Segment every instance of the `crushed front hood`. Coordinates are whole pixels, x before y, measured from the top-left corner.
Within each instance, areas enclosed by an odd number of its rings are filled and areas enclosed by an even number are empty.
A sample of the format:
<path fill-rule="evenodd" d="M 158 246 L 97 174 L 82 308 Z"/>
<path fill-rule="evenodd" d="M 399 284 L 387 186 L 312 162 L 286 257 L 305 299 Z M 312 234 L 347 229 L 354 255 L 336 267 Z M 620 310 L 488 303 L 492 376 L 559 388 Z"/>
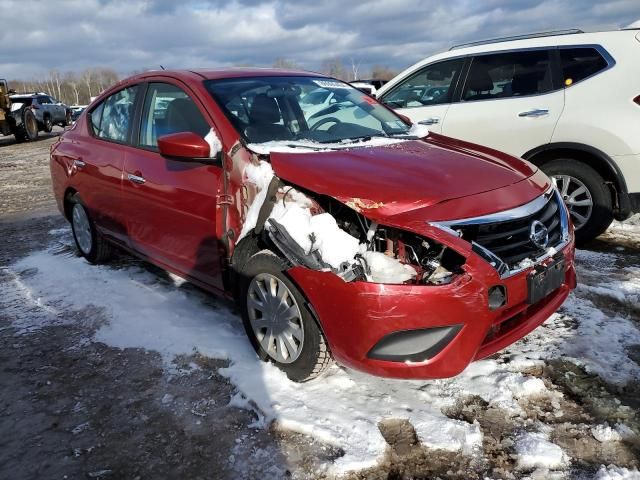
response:
<path fill-rule="evenodd" d="M 532 176 L 537 171 L 534 166 L 503 153 L 475 145 L 432 134 L 425 140 L 408 141 L 383 146 L 312 152 L 290 153 L 271 152 L 270 159 L 275 174 L 286 181 L 314 192 L 330 196 L 364 213 L 367 209 L 373 218 L 388 217 L 431 206 L 455 199 L 478 195 L 518 183 Z"/>

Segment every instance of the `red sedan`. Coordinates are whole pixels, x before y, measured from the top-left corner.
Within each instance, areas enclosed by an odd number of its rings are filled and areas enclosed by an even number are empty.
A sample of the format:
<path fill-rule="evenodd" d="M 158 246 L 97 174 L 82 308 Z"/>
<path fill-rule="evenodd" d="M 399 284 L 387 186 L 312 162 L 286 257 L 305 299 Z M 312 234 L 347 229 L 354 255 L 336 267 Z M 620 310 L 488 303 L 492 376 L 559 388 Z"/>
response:
<path fill-rule="evenodd" d="M 238 300 L 247 334 L 261 359 L 272 361 L 295 382 L 317 377 L 334 359 L 342 364 L 377 375 L 404 378 L 438 378 L 456 375 L 472 361 L 488 356 L 527 334 L 557 310 L 575 285 L 573 233 L 565 206 L 550 180 L 533 165 L 491 149 L 429 133 L 348 84 L 308 72 L 236 69 L 228 70 L 146 72 L 124 80 L 99 96 L 51 148 L 51 171 L 55 194 L 60 210 L 71 223 L 78 250 L 91 263 L 105 262 L 116 245 L 213 292 Z M 321 104 L 310 100 L 321 97 L 329 100 Z"/>

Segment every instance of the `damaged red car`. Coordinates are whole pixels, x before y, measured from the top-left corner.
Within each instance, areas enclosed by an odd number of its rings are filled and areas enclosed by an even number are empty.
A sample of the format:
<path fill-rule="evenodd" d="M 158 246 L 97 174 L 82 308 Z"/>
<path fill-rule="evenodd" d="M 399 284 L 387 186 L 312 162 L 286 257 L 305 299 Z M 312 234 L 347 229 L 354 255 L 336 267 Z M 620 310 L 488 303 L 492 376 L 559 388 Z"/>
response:
<path fill-rule="evenodd" d="M 78 250 L 90 263 L 106 262 L 116 245 L 206 289 L 238 301 L 246 332 L 260 358 L 274 363 L 294 381 L 305 381 L 322 373 L 332 361 L 379 376 L 421 379 L 449 377 L 460 373 L 471 361 L 489 356 L 532 331 L 560 307 L 575 284 L 573 231 L 560 195 L 547 176 L 531 164 L 492 149 L 427 132 L 346 83 L 314 73 L 290 71 L 239 69 L 149 72 L 126 79 L 99 96 L 51 148 L 51 173 L 58 207 L 71 224 Z"/>

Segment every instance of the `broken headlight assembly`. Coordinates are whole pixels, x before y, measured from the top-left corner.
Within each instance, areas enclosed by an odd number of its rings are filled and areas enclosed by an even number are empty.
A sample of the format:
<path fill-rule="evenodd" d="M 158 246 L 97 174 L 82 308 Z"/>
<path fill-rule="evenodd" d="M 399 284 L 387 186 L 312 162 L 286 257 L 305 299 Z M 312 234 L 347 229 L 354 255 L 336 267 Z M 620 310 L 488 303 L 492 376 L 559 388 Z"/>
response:
<path fill-rule="evenodd" d="M 268 218 L 266 222 L 266 232 L 273 245 L 294 265 L 298 265 L 315 270 L 331 271 L 347 282 L 358 281 L 392 284 L 444 285 L 452 282 L 456 276 L 463 272 L 462 266 L 465 262 L 465 257 L 437 242 L 406 231 L 381 225 L 369 220 L 351 208 L 332 199 L 315 197 L 314 202 L 316 207 L 312 209 L 314 215 L 329 215 L 334 219 L 333 227 L 340 232 L 335 232 L 327 237 L 326 231 L 309 232 L 308 239 L 303 249 L 300 240 L 296 241 L 291 229 L 292 225 L 285 226 L 274 218 Z M 338 248 L 356 247 L 344 262 L 330 264 L 330 258 L 323 258 L 322 247 L 327 245 L 328 239 L 338 243 Z"/>
<path fill-rule="evenodd" d="M 373 222 L 369 225 L 367 236 L 369 251 L 395 261 L 407 268 L 413 269 L 415 273 L 412 278 L 402 282 L 423 285 L 445 285 L 451 283 L 457 275 L 463 273 L 462 267 L 466 261 L 465 257 L 451 249 L 433 240 L 409 232 L 386 226 L 378 225 Z M 365 254 L 365 258 L 372 258 L 375 264 L 375 256 Z M 374 282 L 376 275 L 372 275 Z"/>

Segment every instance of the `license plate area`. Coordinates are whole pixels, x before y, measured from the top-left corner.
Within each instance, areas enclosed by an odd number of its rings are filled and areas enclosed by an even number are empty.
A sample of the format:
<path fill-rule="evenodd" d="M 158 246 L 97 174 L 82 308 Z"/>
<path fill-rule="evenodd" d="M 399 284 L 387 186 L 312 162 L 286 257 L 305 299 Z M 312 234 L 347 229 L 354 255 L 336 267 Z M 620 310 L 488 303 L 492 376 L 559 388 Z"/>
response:
<path fill-rule="evenodd" d="M 565 277 L 565 260 L 563 256 L 559 256 L 554 258 L 553 262 L 545 266 L 539 265 L 529 274 L 527 278 L 528 291 L 527 304 L 534 304 L 541 300 L 559 288 L 564 283 Z"/>

